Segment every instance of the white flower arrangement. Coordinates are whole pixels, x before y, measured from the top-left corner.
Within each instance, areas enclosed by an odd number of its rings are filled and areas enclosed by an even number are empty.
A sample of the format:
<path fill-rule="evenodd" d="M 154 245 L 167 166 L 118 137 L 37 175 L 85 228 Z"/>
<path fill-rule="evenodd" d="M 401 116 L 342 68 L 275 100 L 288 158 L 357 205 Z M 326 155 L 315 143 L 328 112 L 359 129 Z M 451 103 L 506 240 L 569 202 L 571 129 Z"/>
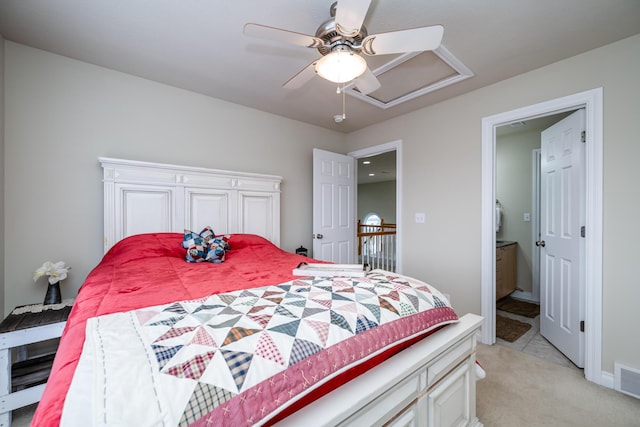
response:
<path fill-rule="evenodd" d="M 35 283 L 41 276 L 49 276 L 48 280 L 49 284 L 54 284 L 58 282 L 67 278 L 68 271 L 72 268 L 66 265 L 65 262 L 61 261 L 54 263 L 47 261 L 33 273 L 33 278 Z"/>

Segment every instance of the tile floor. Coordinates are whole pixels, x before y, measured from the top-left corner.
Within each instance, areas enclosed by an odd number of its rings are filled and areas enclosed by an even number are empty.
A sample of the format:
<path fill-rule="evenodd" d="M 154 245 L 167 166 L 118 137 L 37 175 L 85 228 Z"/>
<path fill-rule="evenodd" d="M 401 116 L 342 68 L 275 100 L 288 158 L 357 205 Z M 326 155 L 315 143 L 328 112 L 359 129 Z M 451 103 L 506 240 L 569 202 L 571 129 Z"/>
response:
<path fill-rule="evenodd" d="M 531 318 L 497 310 L 497 314 L 531 324 L 532 328 L 514 342 L 509 342 L 496 337 L 496 343 L 540 358 L 557 364 L 579 370 L 583 370 L 576 366 L 551 344 L 540 334 L 540 315 L 535 318 Z"/>

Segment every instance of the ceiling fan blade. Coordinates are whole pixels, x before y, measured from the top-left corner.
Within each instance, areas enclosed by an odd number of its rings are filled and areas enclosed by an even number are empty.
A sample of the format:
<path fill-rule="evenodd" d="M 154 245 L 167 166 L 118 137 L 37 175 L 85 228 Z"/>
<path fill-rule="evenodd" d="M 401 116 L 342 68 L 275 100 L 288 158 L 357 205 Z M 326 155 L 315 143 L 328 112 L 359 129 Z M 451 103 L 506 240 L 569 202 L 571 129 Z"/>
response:
<path fill-rule="evenodd" d="M 353 81 L 356 87 L 362 95 L 367 95 L 382 87 L 380 82 L 372 71 L 367 67 L 364 73 Z"/>
<path fill-rule="evenodd" d="M 252 23 L 247 23 L 244 27 L 243 33 L 248 36 L 253 37 L 272 40 L 289 44 L 312 48 L 316 48 L 324 46 L 325 42 L 321 39 L 313 36 L 273 27 Z"/>
<path fill-rule="evenodd" d="M 315 70 L 315 66 L 317 61 L 314 61 L 286 82 L 284 83 L 283 87 L 287 89 L 297 89 L 301 87 L 313 78 L 316 74 Z"/>
<path fill-rule="evenodd" d="M 348 36 L 355 36 L 360 30 L 372 0 L 338 0 L 335 18 L 336 28 L 341 35 Z"/>
<path fill-rule="evenodd" d="M 444 29 L 441 25 L 432 26 L 377 34 L 367 36 L 362 43 L 362 51 L 368 55 L 378 55 L 433 50 L 439 47 L 442 40 Z"/>

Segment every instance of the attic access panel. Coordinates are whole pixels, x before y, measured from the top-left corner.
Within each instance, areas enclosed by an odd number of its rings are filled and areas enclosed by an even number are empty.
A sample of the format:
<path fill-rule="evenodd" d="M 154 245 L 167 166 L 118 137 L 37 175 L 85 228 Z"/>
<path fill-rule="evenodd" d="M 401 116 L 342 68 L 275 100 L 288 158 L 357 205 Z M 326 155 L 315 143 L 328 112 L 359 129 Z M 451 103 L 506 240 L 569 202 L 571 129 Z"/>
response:
<path fill-rule="evenodd" d="M 352 84 L 348 90 L 348 94 L 382 109 L 386 109 L 474 76 L 470 70 L 443 46 L 433 51 L 415 52 L 398 55 L 386 55 L 378 57 L 366 57 L 369 66 L 382 84 L 381 88 L 367 95 L 362 94 Z"/>

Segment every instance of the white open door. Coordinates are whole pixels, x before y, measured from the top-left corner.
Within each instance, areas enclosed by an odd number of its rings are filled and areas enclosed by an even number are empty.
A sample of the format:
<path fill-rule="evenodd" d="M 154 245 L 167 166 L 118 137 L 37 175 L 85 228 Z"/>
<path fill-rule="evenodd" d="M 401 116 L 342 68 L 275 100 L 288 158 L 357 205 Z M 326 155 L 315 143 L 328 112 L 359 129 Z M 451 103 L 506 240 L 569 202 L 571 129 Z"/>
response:
<path fill-rule="evenodd" d="M 343 264 L 354 263 L 355 253 L 354 243 L 356 235 L 355 230 L 355 199 L 356 187 L 355 158 L 318 149 L 313 149 L 313 258 Z"/>
<path fill-rule="evenodd" d="M 585 242 L 582 232 L 585 221 L 585 145 L 583 141 L 585 126 L 585 112 L 582 108 L 541 133 L 541 181 L 540 238 L 536 243 L 540 249 L 540 295 L 541 307 L 540 326 L 541 334 L 578 366 L 584 367 L 584 334 L 579 326 L 584 318 L 584 252 Z"/>

